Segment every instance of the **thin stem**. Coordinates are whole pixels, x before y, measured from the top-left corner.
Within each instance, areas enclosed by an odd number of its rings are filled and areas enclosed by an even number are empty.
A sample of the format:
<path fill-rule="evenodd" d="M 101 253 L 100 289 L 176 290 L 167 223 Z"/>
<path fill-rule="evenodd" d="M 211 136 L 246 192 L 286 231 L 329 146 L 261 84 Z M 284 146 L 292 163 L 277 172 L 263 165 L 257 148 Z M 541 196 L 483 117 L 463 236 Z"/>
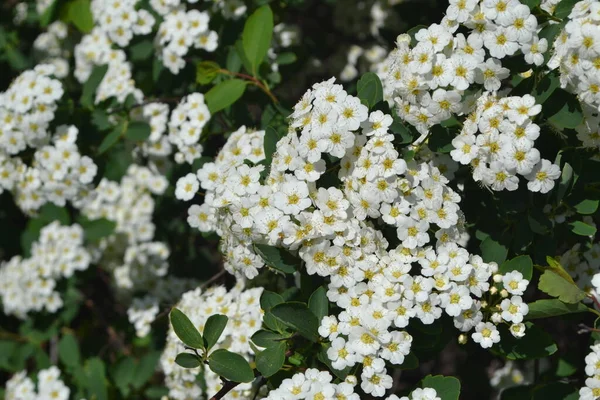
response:
<path fill-rule="evenodd" d="M 234 389 L 239 383 L 230 381 L 224 380 L 224 384 L 222 388 L 212 397 L 211 396 L 210 400 L 219 400 L 223 398 L 227 395 L 227 393 Z"/>
<path fill-rule="evenodd" d="M 130 111 L 136 108 L 143 107 L 143 106 L 155 103 L 176 103 L 181 101 L 181 97 L 161 97 L 163 98 L 158 98 L 146 100 L 144 102 L 132 105 L 129 109 Z M 119 107 L 107 110 L 107 114 L 112 114 L 118 112 L 128 110 L 124 106 L 123 107 Z"/>
<path fill-rule="evenodd" d="M 230 71 L 225 69 L 220 69 L 218 72 L 232 76 L 235 76 L 247 80 L 262 90 L 266 94 L 268 95 L 271 100 L 277 105 L 279 101 L 265 84 L 258 79 L 252 76 L 246 74 L 235 72 Z"/>

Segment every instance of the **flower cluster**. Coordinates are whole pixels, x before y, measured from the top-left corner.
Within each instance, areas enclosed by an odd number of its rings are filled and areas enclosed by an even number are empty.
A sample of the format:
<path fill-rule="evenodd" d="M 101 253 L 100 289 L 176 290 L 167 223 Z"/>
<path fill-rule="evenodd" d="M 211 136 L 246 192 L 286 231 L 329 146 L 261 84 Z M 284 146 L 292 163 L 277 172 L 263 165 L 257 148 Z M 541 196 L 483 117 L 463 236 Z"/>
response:
<path fill-rule="evenodd" d="M 92 0 L 91 5 L 92 14 L 97 26 L 101 28 L 107 36 L 110 41 L 121 47 L 127 46 L 135 35 L 144 35 L 149 34 L 152 30 L 155 20 L 151 12 L 144 9 L 136 7 L 138 0 Z"/>
<path fill-rule="evenodd" d="M 192 164 L 194 160 L 200 157 L 203 149 L 199 143 L 203 128 L 210 119 L 210 112 L 204 101 L 204 96 L 199 93 L 192 93 L 184 98 L 173 111 L 170 118 L 168 126 L 169 135 L 168 137 L 170 142 L 177 147 L 178 151 L 175 155 L 176 162 L 181 163 L 185 162 Z"/>
<path fill-rule="evenodd" d="M 359 99 L 347 93 L 331 80 L 313 86 L 295 107 L 289 133 L 279 141 L 265 182 L 261 183 L 262 165 L 251 166 L 241 162 L 245 157 L 255 164 L 263 159 L 263 133 L 235 132 L 230 138 L 215 163 L 207 163 L 194 175 L 180 179 L 177 187 L 191 199 L 200 186 L 206 190 L 204 205 L 190 207 L 188 222 L 202 231 L 216 231 L 222 238 L 222 251 L 226 256 L 228 270 L 254 278 L 264 263 L 252 243 L 280 246 L 299 252 L 308 273 L 330 278 L 327 296 L 343 310 L 339 315 L 324 317 L 318 333 L 332 341 L 328 354 L 336 369 L 363 363 L 361 387 L 368 393 L 381 397 L 393 382 L 386 372 L 385 363 L 402 364 L 411 347 L 412 337 L 403 330 L 413 317 L 429 325 L 445 313 L 454 318 L 454 325 L 464 333 L 476 328 L 472 338 L 486 348 L 500 340 L 496 324 L 506 321 L 514 324 L 513 335 L 520 336 L 524 332 L 523 317 L 527 310 L 520 297 L 528 283 L 517 271 L 506 276 L 507 291 L 516 296 L 501 305 L 502 315 L 486 323 L 487 304 L 479 299 L 490 290 L 489 280 L 498 269 L 495 263 L 485 263 L 479 256 L 469 254 L 463 247 L 466 243 L 459 206 L 460 196 L 447 185 L 448 179 L 431 163 L 405 162 L 393 146 L 393 135 L 387 134 L 393 118 L 379 111 L 369 112 Z M 395 248 L 388 250 L 389 244 L 382 231 L 386 225 L 395 228 Z"/>
<path fill-rule="evenodd" d="M 27 258 L 16 256 L 0 266 L 0 294 L 5 314 L 14 315 L 22 319 L 26 318 L 29 312 L 37 312 L 43 310 L 53 313 L 62 307 L 63 302 L 60 294 L 56 289 L 58 281 L 62 278 L 68 278 L 78 271 L 87 269 L 91 261 L 90 253 L 83 247 L 83 230 L 80 225 L 62 226 L 56 221 L 41 229 L 40 238 L 31 245 L 31 257 Z"/>
<path fill-rule="evenodd" d="M 528 181 L 527 186 L 530 191 L 535 192 L 548 193 L 554 186 L 554 182 L 561 174 L 560 167 L 540 157 L 540 153 L 534 146 L 534 141 L 540 136 L 540 127 L 532 122 L 532 118 L 541 111 L 541 106 L 536 104 L 532 95 L 506 97 L 499 99 L 487 93 L 477 99 L 477 107 L 465 121 L 461 133 L 451 141 L 454 148 L 451 153 L 452 158 L 464 165 L 470 164 L 473 168 L 473 179 L 482 183 L 494 190 L 517 190 L 519 183 L 518 175 L 524 176 Z"/>
<path fill-rule="evenodd" d="M 80 154 L 76 142 L 79 130 L 74 126 L 58 126 L 52 139 L 53 144 L 44 145 L 35 151 L 32 166 L 28 166 L 18 157 L 3 157 L 0 153 L 0 189 L 4 189 L 14 192 L 17 204 L 25 211 L 32 211 L 38 209 L 47 202 L 51 202 L 58 206 L 63 207 L 69 200 L 75 207 L 80 208 L 88 201 L 92 181 L 96 174 L 97 167 L 91 158 Z"/>
<path fill-rule="evenodd" d="M 37 375 L 37 391 L 36 385 L 32 379 L 27 376 L 27 371 L 24 370 L 12 376 L 6 383 L 5 400 L 36 400 L 40 399 L 65 400 L 69 400 L 70 390 L 60 378 L 61 372 L 55 365 L 46 369 L 40 370 Z"/>
<path fill-rule="evenodd" d="M 529 7 L 514 0 L 451 1 L 442 23 L 423 28 L 415 34 L 416 45 L 412 46 L 409 35 L 399 35 L 395 49 L 378 69 L 383 81 L 386 99 L 396 101 L 398 116 L 415 127 L 423 135 L 414 143 L 420 143 L 428 138 L 433 127 L 453 117 L 465 116 L 461 132 L 453 141 L 452 157 L 455 161 L 473 166 L 473 178 L 494 190 L 515 190 L 519 183 L 518 174 L 526 177 L 530 191 L 546 193 L 554 186 L 554 181 L 561 171 L 549 161 L 542 159 L 533 144 L 541 129 L 532 120 L 542 110 L 531 95 L 504 97 L 498 93 L 502 86 L 502 81 L 509 77 L 509 70 L 502 66 L 501 59 L 521 52 L 528 64 L 542 65 L 544 59 L 543 54 L 547 48 L 547 41 L 537 37 L 538 24 Z M 455 33 L 461 24 L 470 29 L 469 34 Z M 472 95 L 466 91 L 480 88 L 482 84 L 484 90 Z"/>
<path fill-rule="evenodd" d="M 101 82 L 96 91 L 94 100 L 96 104 L 113 97 L 120 103 L 123 103 L 128 96 L 132 95 L 137 102 L 141 102 L 143 98 L 143 93 L 135 87 L 135 83 L 132 77 L 132 72 L 131 65 L 127 60 L 125 51 L 112 48 L 112 42 L 102 27 L 96 26 L 90 34 L 84 36 L 79 44 L 75 46 L 75 69 L 74 74 L 80 83 L 86 82 L 89 78 L 96 66 L 108 65 L 108 69 L 103 77 Z"/>
<path fill-rule="evenodd" d="M 581 102 L 591 106 L 596 112 L 600 111 L 600 5 L 597 1 L 585 0 L 576 3 L 570 13 L 568 21 L 554 43 L 554 51 L 552 57 L 548 62 L 548 67 L 552 69 L 558 69 L 560 73 L 561 86 L 576 94 Z"/>
<path fill-rule="evenodd" d="M 135 149 L 139 152 L 140 158 L 145 158 L 149 159 L 150 163 L 157 162 L 161 162 L 172 153 L 172 146 L 166 134 L 170 110 L 167 104 L 158 102 L 145 105 L 142 107 L 137 107 L 130 113 L 133 120 L 142 120 L 148 123 L 151 129 L 151 133 L 148 139 Z"/>
<path fill-rule="evenodd" d="M 345 81 L 350 81 L 354 79 L 358 76 L 361 69 L 359 65 L 359 61 L 363 56 L 369 66 L 369 70 L 375 69 L 382 65 L 388 53 L 384 48 L 378 45 L 374 45 L 367 49 L 364 49 L 356 44 L 350 47 L 347 56 L 347 63 L 340 73 L 340 80 Z"/>
<path fill-rule="evenodd" d="M 579 400 L 592 400 L 600 398 L 600 344 L 596 343 L 590 347 L 591 352 L 586 356 L 585 361 L 586 365 L 585 368 L 585 372 L 588 377 L 585 382 L 585 386 L 580 389 L 579 394 Z"/>
<path fill-rule="evenodd" d="M 44 59 L 43 63 L 55 65 L 54 75 L 58 78 L 62 79 L 68 76 L 69 70 L 69 65 L 68 61 L 69 51 L 64 49 L 63 41 L 68 36 L 68 26 L 61 21 L 56 21 L 48 26 L 47 30 L 39 35 L 35 40 L 33 45 L 37 52 L 43 53 Z"/>
<path fill-rule="evenodd" d="M 63 88 L 61 82 L 51 76 L 55 73 L 55 66 L 48 64 L 38 64 L 34 69 L 25 71 L 16 78 L 5 92 L 0 93 L 0 136 L 0 154 L 16 155 L 28 147 L 37 148 L 44 143 L 48 136 L 49 123 L 54 119 L 58 100 L 63 96 Z"/>
<path fill-rule="evenodd" d="M 192 47 L 210 52 L 214 51 L 217 47 L 218 41 L 218 36 L 216 32 L 209 30 L 209 13 L 193 10 L 186 11 L 178 7 L 170 8 L 166 7 L 163 14 L 164 20 L 160 26 L 156 37 L 156 41 L 161 47 L 161 56 L 163 64 L 174 74 L 178 74 L 179 72 L 186 64 L 184 57 Z"/>
<path fill-rule="evenodd" d="M 252 353 L 250 345 L 250 336 L 260 328 L 261 314 L 259 300 L 263 288 L 257 288 L 244 290 L 240 280 L 230 292 L 224 286 L 212 287 L 204 291 L 200 288 L 184 293 L 176 307 L 184 313 L 201 332 L 207 320 L 212 314 L 222 314 L 227 316 L 229 320 L 227 325 L 216 346 L 240 354 L 249 359 Z M 180 400 L 200 397 L 203 392 L 197 381 L 197 375 L 204 372 L 208 395 L 212 395 L 220 390 L 222 383 L 218 375 L 207 368 L 203 371 L 199 368 L 191 369 L 182 368 L 175 363 L 175 357 L 186 349 L 171 327 L 167 337 L 167 342 L 160 361 L 162 369 L 166 376 L 166 385 L 169 389 L 169 398 Z M 245 383 L 237 386 L 228 394 L 233 398 L 244 398 L 250 394 L 251 383 Z"/>

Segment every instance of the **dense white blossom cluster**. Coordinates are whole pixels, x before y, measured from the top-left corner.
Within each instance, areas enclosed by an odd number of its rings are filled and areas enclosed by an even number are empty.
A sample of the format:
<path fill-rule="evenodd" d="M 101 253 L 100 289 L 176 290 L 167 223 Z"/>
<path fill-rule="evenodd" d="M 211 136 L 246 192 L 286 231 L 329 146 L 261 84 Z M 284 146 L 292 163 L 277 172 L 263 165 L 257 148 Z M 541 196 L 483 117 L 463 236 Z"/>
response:
<path fill-rule="evenodd" d="M 71 226 L 62 226 L 55 221 L 41 229 L 39 239 L 32 244 L 30 258 L 24 258 L 18 255 L 0 265 L 0 294 L 5 314 L 14 315 L 22 319 L 26 318 L 29 312 L 47 311 L 54 314 L 64 304 L 60 294 L 56 289 L 57 282 L 63 278 L 68 278 L 78 271 L 87 269 L 91 261 L 90 253 L 83 247 L 84 236 L 82 227 L 76 224 Z"/>
<path fill-rule="evenodd" d="M 36 384 L 32 379 L 27 376 L 27 371 L 24 370 L 12 376 L 6 383 L 5 400 L 69 400 L 70 390 L 60 378 L 61 372 L 55 365 L 46 369 L 40 370 L 37 375 L 37 391 Z"/>
<path fill-rule="evenodd" d="M 581 102 L 587 104 L 596 110 L 596 114 L 600 109 L 600 3 L 596 0 L 584 0 L 576 3 L 568 17 L 569 19 L 564 28 L 555 41 L 553 47 L 554 52 L 548 63 L 548 68 L 559 69 L 561 86 L 576 94 Z"/>
<path fill-rule="evenodd" d="M 52 143 L 41 146 L 34 152 L 32 166 L 27 165 L 18 157 L 7 157 L 0 154 L 0 192 L 4 189 L 13 192 L 17 204 L 25 211 L 30 212 L 38 209 L 45 204 L 50 202 L 63 208 L 68 200 L 77 208 L 83 207 L 88 200 L 92 182 L 97 172 L 97 167 L 91 157 L 80 155 L 76 142 L 79 130 L 74 126 L 61 125 L 57 128 L 52 138 Z M 46 137 L 44 141 L 48 141 L 50 137 Z"/>
<path fill-rule="evenodd" d="M 58 78 L 62 79 L 68 76 L 69 70 L 69 66 L 68 59 L 70 55 L 69 51 L 64 48 L 63 40 L 68 36 L 68 27 L 63 21 L 55 21 L 47 27 L 46 31 L 41 33 L 35 40 L 33 44 L 35 50 L 41 53 L 44 57 L 43 63 L 55 65 L 54 75 Z"/>
<path fill-rule="evenodd" d="M 15 155 L 29 147 L 36 148 L 46 143 L 49 136 L 48 130 L 50 123 L 54 118 L 57 107 L 57 103 L 62 96 L 64 91 L 60 81 L 52 77 L 55 71 L 55 66 L 48 64 L 39 64 L 32 70 L 28 70 L 20 74 L 11 84 L 5 92 L 0 93 L 0 155 Z"/>
<path fill-rule="evenodd" d="M 143 100 L 143 93 L 135 87 L 135 83 L 132 77 L 132 70 L 131 65 L 127 60 L 125 51 L 118 49 L 113 49 L 113 44 L 102 26 L 96 26 L 90 34 L 84 36 L 79 44 L 75 46 L 75 69 L 74 74 L 80 83 L 86 82 L 89 78 L 96 66 L 108 65 L 108 68 L 101 82 L 96 91 L 94 99 L 95 103 L 98 103 L 113 97 L 120 103 L 123 103 L 128 96 L 131 94 L 138 103 Z"/>
<path fill-rule="evenodd" d="M 259 301 L 263 288 L 244 289 L 240 280 L 237 285 L 229 291 L 223 286 L 212 287 L 204 291 L 200 288 L 184 293 L 176 307 L 184 313 L 201 332 L 208 318 L 214 314 L 222 314 L 228 317 L 228 323 L 215 348 L 224 348 L 250 359 L 252 354 L 250 343 L 250 338 L 261 326 L 261 311 Z M 175 357 L 186 349 L 171 327 L 167 337 L 167 342 L 160 361 L 162 369 L 166 376 L 166 385 L 169 389 L 169 398 L 177 400 L 183 400 L 200 397 L 203 392 L 197 381 L 197 375 L 203 372 L 208 394 L 213 395 L 219 391 L 222 385 L 218 375 L 206 368 L 185 369 L 175 363 Z M 227 394 L 232 398 L 246 398 L 250 395 L 251 383 L 242 383 Z"/>
<path fill-rule="evenodd" d="M 591 352 L 585 357 L 585 373 L 588 377 L 585 381 L 585 386 L 579 390 L 579 400 L 594 400 L 600 398 L 600 344 L 597 342 L 590 347 Z"/>
<path fill-rule="evenodd" d="M 210 18 L 208 12 L 203 12 L 193 9 L 187 11 L 178 6 L 179 1 L 175 1 L 173 5 L 157 10 L 165 18 L 159 27 L 156 39 L 157 44 L 161 47 L 161 58 L 164 66 L 170 70 L 173 74 L 177 74 L 186 64 L 184 57 L 190 50 L 190 48 L 202 49 L 206 51 L 211 52 L 217 48 L 218 42 L 218 36 L 216 32 L 209 29 L 209 22 Z"/>
<path fill-rule="evenodd" d="M 96 26 L 101 28 L 111 42 L 121 47 L 127 46 L 135 35 L 145 35 L 151 32 L 155 22 L 153 15 L 145 9 L 136 7 L 138 0 L 92 0 L 91 5 L 91 10 Z"/>
<path fill-rule="evenodd" d="M 204 101 L 204 96 L 199 93 L 192 93 L 185 97 L 176 107 L 171 114 L 168 126 L 169 135 L 168 136 L 170 143 L 177 147 L 178 151 L 175 155 L 175 161 L 179 163 L 187 162 L 189 164 L 193 164 L 194 160 L 200 157 L 203 149 L 199 143 L 203 128 L 210 119 L 210 112 Z"/>
<path fill-rule="evenodd" d="M 430 325 L 445 312 L 453 318 L 456 328 L 466 333 L 474 329 L 473 339 L 483 347 L 490 347 L 500 339 L 496 325 L 505 321 L 512 325 L 511 333 L 519 337 L 524 334 L 523 316 L 529 311 L 520 298 L 528 283 L 518 271 L 498 277 L 508 292 L 490 321 L 485 319 L 487 303 L 480 300 L 490 289 L 489 281 L 498 266 L 466 252 L 462 213 L 459 208 L 460 196 L 447 185 L 448 181 L 432 163 L 405 162 L 394 148 L 388 129 L 393 119 L 379 111 L 369 112 L 359 99 L 347 93 L 331 80 L 313 86 L 295 107 L 289 133 L 279 141 L 265 183 L 261 183 L 262 165 L 252 166 L 242 163 L 245 158 L 256 164 L 263 159 L 263 132 L 238 131 L 231 136 L 215 163 L 207 163 L 196 173 L 180 179 L 177 186 L 183 189 L 178 198 L 191 199 L 200 186 L 206 190 L 203 206 L 190 206 L 188 222 L 202 231 L 216 231 L 221 237 L 228 270 L 251 279 L 265 263 L 254 249 L 253 242 L 281 246 L 297 252 L 304 262 L 307 273 L 330 278 L 327 296 L 343 310 L 339 315 L 325 317 L 318 332 L 332 342 L 328 354 L 334 367 L 340 369 L 362 363 L 361 386 L 364 391 L 380 398 L 392 384 L 392 378 L 386 372 L 385 363 L 402 364 L 411 347 L 412 337 L 402 330 L 412 317 Z M 396 247 L 391 249 L 381 230 L 387 225 L 396 229 Z"/>
<path fill-rule="evenodd" d="M 494 190 L 514 190 L 518 188 L 520 175 L 527 179 L 529 191 L 545 193 L 551 190 L 560 172 L 559 168 L 541 157 L 534 144 L 540 133 L 540 127 L 532 121 L 542 109 L 531 95 L 506 97 L 501 95 L 502 81 L 509 77 L 509 70 L 502 66 L 501 59 L 521 52 L 528 64 L 542 65 L 548 44 L 545 39 L 538 39 L 538 24 L 529 7 L 515 0 L 451 1 L 442 23 L 423 28 L 415 34 L 416 45 L 412 46 L 409 35 L 399 35 L 396 47 L 377 70 L 383 81 L 386 100 L 396 102 L 398 116 L 415 127 L 422 134 L 415 144 L 427 140 L 433 127 L 453 117 L 464 117 L 461 133 L 451 142 L 455 149 L 451 154 L 455 161 L 473 167 L 473 178 Z M 470 29 L 467 34 L 456 33 L 461 24 Z"/>

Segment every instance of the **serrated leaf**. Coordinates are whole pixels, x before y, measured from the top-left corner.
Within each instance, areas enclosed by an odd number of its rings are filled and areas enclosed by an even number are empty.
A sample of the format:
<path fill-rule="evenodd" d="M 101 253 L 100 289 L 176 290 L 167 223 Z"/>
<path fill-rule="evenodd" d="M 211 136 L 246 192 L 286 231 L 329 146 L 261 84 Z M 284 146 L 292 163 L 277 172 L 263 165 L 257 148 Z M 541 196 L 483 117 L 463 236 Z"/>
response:
<path fill-rule="evenodd" d="M 432 388 L 436 390 L 437 396 L 442 400 L 459 400 L 461 386 L 460 382 L 457 378 L 453 377 L 447 377 L 439 375 L 436 376 L 428 375 L 421 381 L 420 386 L 423 388 Z"/>
<path fill-rule="evenodd" d="M 203 331 L 203 335 L 205 346 L 207 350 L 211 349 L 218 341 L 226 326 L 228 321 L 228 317 L 224 315 L 220 314 L 216 314 L 210 316 L 207 320 Z"/>
<path fill-rule="evenodd" d="M 588 224 L 581 221 L 574 221 L 569 224 L 573 233 L 574 233 L 581 236 L 594 236 L 596 233 L 597 228 L 593 226 Z"/>
<path fill-rule="evenodd" d="M 559 349 L 549 334 L 530 322 L 527 322 L 525 336 L 521 338 L 516 338 L 510 334 L 507 327 L 503 325 L 500 326 L 501 332 L 501 341 L 494 346 L 493 350 L 504 357 L 511 360 L 525 360 L 543 358 L 553 354 Z"/>
<path fill-rule="evenodd" d="M 272 346 L 267 347 L 266 349 L 257 354 L 255 360 L 257 369 L 264 377 L 268 378 L 278 372 L 282 367 L 285 361 L 285 354 L 287 347 L 285 342 L 281 341 Z"/>
<path fill-rule="evenodd" d="M 262 244 L 255 244 L 254 247 L 258 254 L 262 257 L 266 264 L 282 272 L 290 274 L 295 272 L 296 268 L 300 261 L 285 249 L 273 246 Z"/>
<path fill-rule="evenodd" d="M 175 357 L 175 362 L 180 366 L 184 368 L 196 368 L 200 366 L 201 365 L 201 361 L 198 356 L 195 355 L 190 353 L 180 353 Z"/>
<path fill-rule="evenodd" d="M 305 303 L 297 302 L 287 302 L 275 306 L 271 310 L 271 314 L 279 321 L 285 325 L 293 329 L 306 338 L 315 342 L 319 340 L 318 332 L 319 322 L 314 314 L 310 311 Z"/>
<path fill-rule="evenodd" d="M 268 5 L 263 5 L 256 10 L 250 15 L 245 24 L 242 35 L 242 42 L 244 54 L 250 65 L 250 72 L 257 77 L 258 68 L 267 54 L 268 50 L 271 45 L 274 24 L 272 11 Z"/>
<path fill-rule="evenodd" d="M 211 354 L 209 358 L 209 366 L 211 370 L 220 376 L 232 382 L 252 382 L 254 379 L 254 373 L 248 362 L 240 355 L 235 353 L 230 352 L 224 349 L 218 349 Z"/>
<path fill-rule="evenodd" d="M 548 318 L 563 315 L 590 311 L 589 308 L 580 302 L 573 304 L 565 303 L 557 299 L 542 299 L 528 304 L 529 310 L 528 314 L 525 317 L 526 320 L 530 320 L 544 318 Z"/>
<path fill-rule="evenodd" d="M 503 275 L 513 271 L 517 271 L 522 273 L 524 278 L 531 281 L 533 272 L 533 263 L 530 256 L 526 255 L 522 255 L 509 260 L 504 262 L 499 268 L 499 273 L 503 274 Z"/>
<path fill-rule="evenodd" d="M 92 124 L 98 128 L 98 130 L 103 131 L 110 129 L 112 126 L 109 119 L 108 115 L 105 110 L 99 109 L 94 109 L 92 113 Z"/>
<path fill-rule="evenodd" d="M 243 94 L 246 88 L 247 82 L 239 79 L 231 79 L 219 83 L 208 91 L 205 96 L 205 100 L 211 114 L 214 114 L 219 111 L 228 107 L 237 101 Z"/>
<path fill-rule="evenodd" d="M 199 349 L 204 348 L 204 342 L 201 334 L 185 314 L 176 308 L 173 308 L 170 313 L 170 319 L 175 333 L 183 343 L 192 348 Z"/>
<path fill-rule="evenodd" d="M 381 82 L 379 78 L 375 73 L 371 72 L 367 72 L 361 77 L 357 83 L 357 96 L 367 107 L 371 108 L 378 103 L 383 100 L 383 88 Z"/>
<path fill-rule="evenodd" d="M 320 322 L 324 317 L 328 315 L 329 309 L 329 301 L 327 297 L 325 287 L 321 286 L 312 293 L 309 299 L 308 306 L 312 312 L 317 318 Z"/>
<path fill-rule="evenodd" d="M 139 142 L 144 141 L 150 137 L 151 133 L 151 129 L 150 125 L 146 122 L 142 121 L 133 121 L 128 124 L 127 129 L 125 133 L 125 137 L 130 140 L 137 141 Z"/>
<path fill-rule="evenodd" d="M 566 280 L 560 275 L 551 270 L 545 270 L 540 279 L 538 285 L 538 289 L 551 296 L 556 297 L 560 300 L 566 303 L 578 303 L 586 297 L 586 293 L 574 284 Z"/>

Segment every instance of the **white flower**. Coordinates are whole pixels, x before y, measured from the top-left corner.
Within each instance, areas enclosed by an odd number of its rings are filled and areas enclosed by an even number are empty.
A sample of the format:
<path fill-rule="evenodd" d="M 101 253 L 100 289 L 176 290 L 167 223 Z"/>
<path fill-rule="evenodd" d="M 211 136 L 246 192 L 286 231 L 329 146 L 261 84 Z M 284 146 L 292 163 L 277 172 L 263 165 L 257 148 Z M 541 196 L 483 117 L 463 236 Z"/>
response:
<path fill-rule="evenodd" d="M 199 188 L 199 183 L 197 179 L 195 174 L 190 173 L 183 177 L 178 180 L 176 186 L 175 194 L 176 198 L 186 201 L 191 200 L 197 192 Z"/>
<path fill-rule="evenodd" d="M 500 304 L 502 311 L 502 317 L 505 321 L 512 322 L 516 324 L 522 322 L 524 317 L 529 311 L 527 304 L 525 304 L 520 296 L 515 296 L 510 299 L 504 299 Z"/>
<path fill-rule="evenodd" d="M 529 180 L 527 185 L 528 189 L 533 192 L 547 193 L 555 186 L 554 181 L 560 177 L 561 173 L 559 166 L 551 163 L 549 160 L 543 159 L 535 165 L 530 173 L 524 176 Z"/>
<path fill-rule="evenodd" d="M 493 346 L 493 344 L 500 342 L 500 335 L 496 327 L 492 323 L 486 322 L 481 322 L 476 325 L 475 330 L 477 331 L 472 334 L 473 340 L 477 343 L 479 343 L 482 348 L 488 348 Z"/>
<path fill-rule="evenodd" d="M 511 294 L 520 296 L 523 295 L 529 283 L 529 281 L 523 278 L 522 272 L 517 271 L 513 271 L 504 275 L 502 279 L 503 285 L 506 290 Z"/>

